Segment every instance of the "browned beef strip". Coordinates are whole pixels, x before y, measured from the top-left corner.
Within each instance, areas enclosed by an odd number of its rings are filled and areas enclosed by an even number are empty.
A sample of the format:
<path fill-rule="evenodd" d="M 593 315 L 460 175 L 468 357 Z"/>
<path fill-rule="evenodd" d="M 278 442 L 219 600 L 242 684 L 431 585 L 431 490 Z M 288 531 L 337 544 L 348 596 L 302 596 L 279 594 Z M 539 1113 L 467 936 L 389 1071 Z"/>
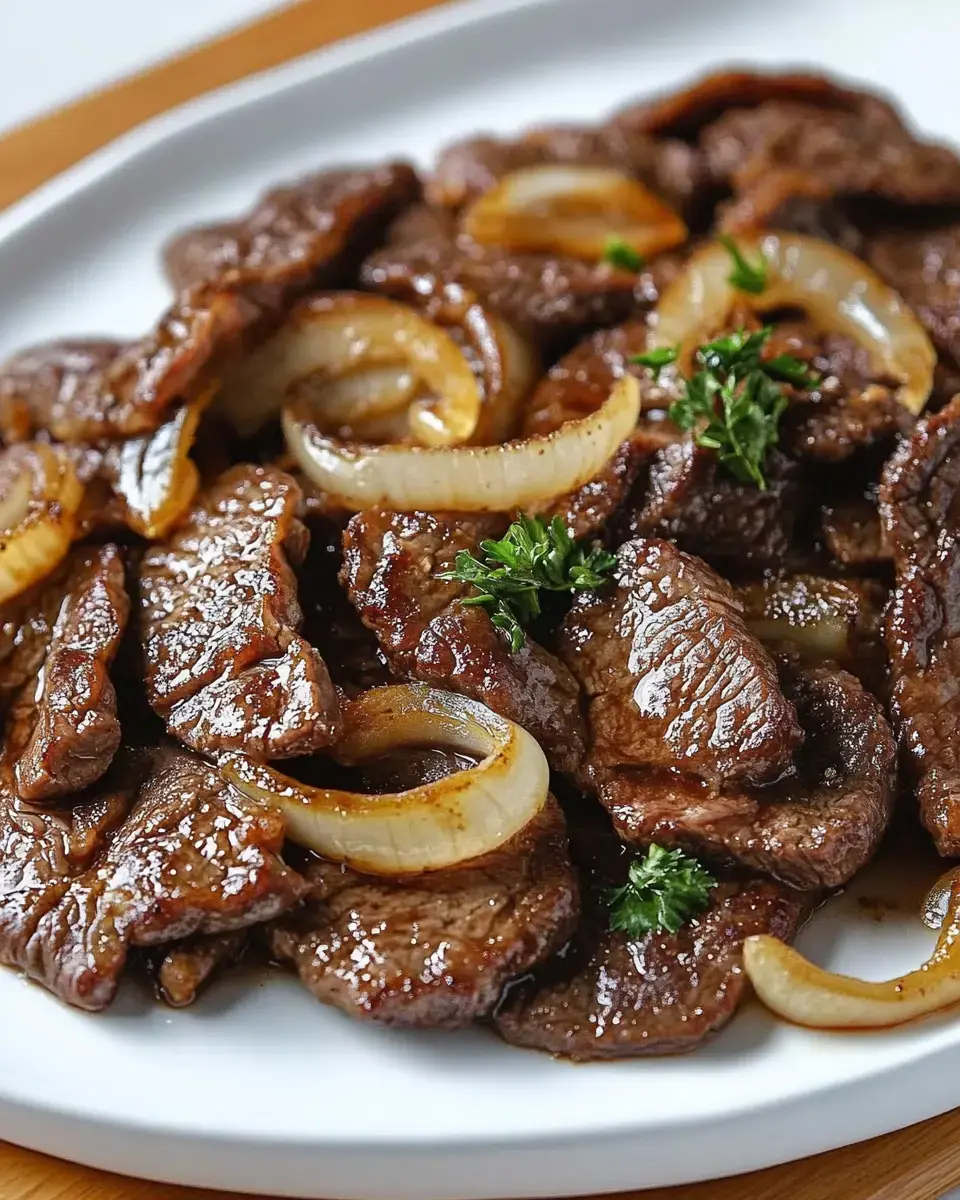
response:
<path fill-rule="evenodd" d="M 788 766 L 802 736 L 793 705 L 782 694 L 773 660 L 746 628 L 740 604 L 729 585 L 700 560 L 687 555 L 666 541 L 635 539 L 620 548 L 612 584 L 598 592 L 579 592 L 564 623 L 560 654 L 587 694 L 590 749 L 587 768 L 596 785 L 623 765 L 687 770 L 715 783 L 737 780 L 759 782 L 778 777 Z"/>
<path fill-rule="evenodd" d="M 159 996 L 173 1007 L 184 1007 L 193 1003 L 215 974 L 239 961 L 248 943 L 248 930 L 242 929 L 223 933 L 197 935 L 164 949 L 160 948 L 149 963 Z"/>
<path fill-rule="evenodd" d="M 793 101 L 771 100 L 751 109 L 730 109 L 701 131 L 700 144 L 709 170 L 717 181 L 730 181 L 737 192 L 746 192 L 782 170 L 815 179 L 829 194 L 877 196 L 907 204 L 940 204 L 960 201 L 960 160 L 951 148 L 919 140 L 912 132 L 882 110 L 853 112 Z"/>
<path fill-rule="evenodd" d="M 105 773 L 120 743 L 121 732 L 110 668 L 125 627 L 129 609 L 123 562 L 117 547 L 77 548 L 53 576 L 5 607 L 0 645 L 0 710 L 5 710 L 1 772 L 9 774 L 6 785 L 26 801 L 35 802 L 69 794 L 91 785 Z"/>
<path fill-rule="evenodd" d="M 504 847 L 470 863 L 405 879 L 377 878 L 317 860 L 306 870 L 314 891 L 305 907 L 270 927 L 269 942 L 274 956 L 291 963 L 316 997 L 357 1017 L 398 1025 L 446 1028 L 462 1027 L 491 1012 L 505 983 L 540 962 L 563 945 L 575 928 L 579 907 L 577 880 L 569 858 L 565 823 L 558 805 L 551 798 L 542 812 Z"/>
<path fill-rule="evenodd" d="M 819 74 L 792 72 L 759 72 L 751 70 L 725 70 L 709 73 L 694 80 L 687 87 L 633 103 L 619 112 L 614 119 L 634 131 L 693 139 L 701 130 L 732 108 L 738 110 L 756 107 L 771 101 L 805 103 L 822 109 L 861 114 L 871 121 L 902 125 L 901 118 L 890 102 L 873 92 L 852 88 Z"/>
<path fill-rule="evenodd" d="M 925 327 L 938 350 L 955 367 L 960 365 L 960 224 L 955 223 L 929 228 L 884 230 L 870 239 L 866 255 L 867 260 L 882 277 L 902 295 Z"/>
<path fill-rule="evenodd" d="M 164 253 L 168 275 L 178 292 L 199 283 L 235 286 L 238 278 L 264 285 L 299 289 L 343 286 L 344 259 L 363 252 L 396 214 L 419 198 L 420 186 L 414 169 L 403 161 L 378 166 L 327 170 L 270 191 L 240 220 L 186 231 L 170 241 Z"/>
<path fill-rule="evenodd" d="M 93 1010 L 107 1006 L 113 998 L 131 946 L 152 946 L 201 933 L 226 932 L 270 919 L 297 902 L 304 890 L 304 881 L 278 858 L 285 837 L 282 817 L 241 796 L 227 786 L 207 763 L 185 752 L 166 747 L 151 754 L 125 755 L 88 801 L 84 796 L 60 816 L 29 814 L 6 796 L 0 804 L 0 844 L 3 848 L 0 894 L 0 959 L 25 971 L 70 1004 Z"/>
<path fill-rule="evenodd" d="M 547 344 L 572 337 L 587 329 L 613 324 L 627 317 L 635 309 L 638 278 L 634 273 L 614 268 L 605 262 L 597 264 L 540 254 L 506 254 L 500 247 L 485 247 L 445 237 L 437 237 L 386 247 L 367 258 L 361 270 L 361 282 L 367 288 L 413 304 L 451 285 L 459 286 L 489 308 L 513 322 L 523 332 Z"/>
<path fill-rule="evenodd" d="M 548 164 L 563 163 L 614 168 L 640 179 L 676 207 L 685 210 L 705 180 L 699 157 L 691 147 L 681 142 L 653 138 L 617 125 L 595 127 L 566 125 L 538 127 L 515 141 L 488 136 L 472 137 L 453 144 L 442 150 L 426 188 L 427 197 L 433 204 L 457 208 L 492 188 L 503 176 L 521 169 Z"/>
<path fill-rule="evenodd" d="M 239 466 L 226 472 L 202 495 L 188 517 L 166 543 L 155 545 L 144 556 L 140 579 L 141 619 L 146 661 L 146 689 L 151 705 L 166 720 L 169 731 L 190 747 L 209 753 L 239 749 L 265 759 L 310 753 L 335 739 L 339 717 L 337 697 L 322 657 L 298 633 L 302 617 L 292 565 L 302 563 L 309 537 L 297 514 L 302 495 L 292 478 L 274 468 Z"/>
<path fill-rule="evenodd" d="M 919 422 L 912 437 L 903 442 L 885 468 L 880 490 L 880 510 L 896 568 L 896 587 L 886 622 L 886 642 L 891 664 L 892 689 L 891 710 L 899 739 L 902 765 L 915 785 L 921 816 L 943 855 L 960 854 L 960 553 L 957 490 L 960 485 L 960 400 L 958 396 L 942 411 Z"/>
<path fill-rule="evenodd" d="M 763 468 L 768 485 L 764 490 L 739 482 L 719 464 L 713 451 L 697 447 L 690 436 L 662 448 L 654 457 L 633 512 L 628 516 L 626 526 L 629 535 L 666 537 L 676 541 L 681 548 L 724 568 L 743 567 L 751 569 L 781 566 L 790 550 L 803 499 L 801 471 L 798 464 L 777 451 L 769 451 Z"/>
<path fill-rule="evenodd" d="M 393 672 L 469 696 L 528 729 L 536 737 L 555 770 L 575 771 L 584 753 L 584 733 L 578 684 L 561 662 L 528 637 L 524 646 L 515 654 L 483 609 L 460 603 L 473 589 L 458 582 L 438 579 L 438 574 L 453 568 L 459 550 L 476 548 L 483 538 L 501 536 L 505 523 L 498 517 L 422 513 L 400 514 L 373 510 L 353 516 L 345 532 L 342 581 L 364 624 L 375 633 Z"/>
<path fill-rule="evenodd" d="M 722 883 L 712 891 L 710 907 L 675 934 L 663 933 L 632 937 L 609 929 L 608 889 L 622 884 L 631 857 L 607 828 L 574 832 L 574 851 L 583 869 L 583 916 L 576 936 L 566 952 L 508 990 L 495 1016 L 495 1028 L 507 1042 L 582 1061 L 692 1051 L 729 1021 L 750 991 L 742 966 L 742 943 L 749 935 L 767 933 L 789 941 L 801 917 L 802 898 L 776 883 L 753 879 Z"/>
<path fill-rule="evenodd" d="M 613 773 L 600 787 L 600 798 L 610 813 L 620 837 L 644 845 L 653 842 L 764 873 L 798 888 L 836 887 L 844 883 L 873 856 L 890 819 L 894 799 L 895 745 L 879 704 L 854 677 L 831 664 L 799 668 L 782 666 L 783 692 L 796 709 L 806 740 L 785 780 L 762 789 L 713 788 L 694 779 L 627 769 Z"/>

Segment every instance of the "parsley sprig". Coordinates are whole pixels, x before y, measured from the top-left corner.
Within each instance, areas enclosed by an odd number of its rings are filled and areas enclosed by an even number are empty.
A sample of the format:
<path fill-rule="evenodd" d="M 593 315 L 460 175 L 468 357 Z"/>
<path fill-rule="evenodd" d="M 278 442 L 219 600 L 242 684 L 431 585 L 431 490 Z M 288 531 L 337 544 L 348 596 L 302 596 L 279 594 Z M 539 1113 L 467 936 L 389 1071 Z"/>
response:
<path fill-rule="evenodd" d="M 785 383 L 798 390 L 808 390 L 818 382 L 801 361 L 785 353 L 766 360 L 761 354 L 774 329 L 769 326 L 750 333 L 740 330 L 699 347 L 695 357 L 701 369 L 684 382 L 684 393 L 670 406 L 669 417 L 684 431 L 694 431 L 696 445 L 714 451 L 719 461 L 738 481 L 766 489 L 763 466 L 768 450 L 779 442 L 779 419 L 789 403 L 780 385 Z M 656 372 L 677 359 L 677 351 L 663 347 L 630 359 Z"/>
<path fill-rule="evenodd" d="M 733 239 L 727 235 L 720 235 L 718 239 L 732 259 L 732 269 L 727 281 L 736 289 L 751 294 L 758 295 L 763 293 L 767 285 L 767 277 L 766 264 L 762 256 L 756 264 L 748 261 Z"/>
<path fill-rule="evenodd" d="M 606 262 L 615 267 L 626 271 L 637 272 L 642 270 L 644 263 L 643 257 L 628 243 L 622 238 L 616 235 L 612 235 L 607 238 L 602 258 Z"/>
<path fill-rule="evenodd" d="M 705 910 L 710 904 L 709 891 L 717 886 L 717 881 L 694 859 L 677 850 L 669 851 L 654 843 L 649 848 L 645 857 L 637 857 L 630 863 L 627 881 L 622 887 L 610 890 L 607 895 L 610 912 L 610 928 L 637 937 L 650 932 L 676 932 L 693 916 Z"/>
<path fill-rule="evenodd" d="M 464 599 L 464 604 L 484 606 L 490 613 L 493 624 L 508 635 L 513 653 L 522 648 L 525 640 L 524 627 L 540 613 L 540 591 L 563 592 L 597 589 L 617 562 L 615 556 L 601 549 L 587 547 L 571 538 L 559 516 L 554 517 L 548 526 L 541 518 L 522 515 L 499 541 L 485 540 L 480 545 L 482 559 L 467 551 L 460 551 L 456 557 L 454 570 L 442 573 L 438 578 L 471 583 L 479 593 Z"/>

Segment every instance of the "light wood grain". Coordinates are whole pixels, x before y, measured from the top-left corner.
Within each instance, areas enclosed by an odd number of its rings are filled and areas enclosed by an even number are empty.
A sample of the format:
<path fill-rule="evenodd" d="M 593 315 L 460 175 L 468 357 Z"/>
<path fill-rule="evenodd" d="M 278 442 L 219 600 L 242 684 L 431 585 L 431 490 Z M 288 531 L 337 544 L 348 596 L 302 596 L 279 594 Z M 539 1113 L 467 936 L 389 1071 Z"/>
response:
<path fill-rule="evenodd" d="M 440 0 L 304 0 L 152 69 L 18 128 L 0 140 L 0 207 L 10 204 L 59 172 L 142 121 L 192 97 L 306 53 L 328 43 L 437 5 Z M 960 1112 L 953 1113 L 886 1137 L 794 1164 L 720 1182 L 642 1193 L 642 1200 L 938 1200 L 945 1190 L 960 1183 Z M 0 1143 L 0 1200 L 226 1200 L 223 1193 L 138 1182 L 76 1166 Z"/>

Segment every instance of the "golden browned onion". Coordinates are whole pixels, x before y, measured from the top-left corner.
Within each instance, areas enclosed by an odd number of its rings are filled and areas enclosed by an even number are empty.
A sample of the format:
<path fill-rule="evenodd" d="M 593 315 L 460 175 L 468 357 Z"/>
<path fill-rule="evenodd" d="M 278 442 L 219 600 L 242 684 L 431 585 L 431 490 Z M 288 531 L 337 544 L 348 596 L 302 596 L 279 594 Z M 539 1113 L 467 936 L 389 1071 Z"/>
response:
<path fill-rule="evenodd" d="M 198 471 L 190 456 L 202 412 L 211 397 L 208 393 L 200 399 L 182 407 L 154 432 L 109 445 L 104 453 L 99 473 L 121 503 L 124 521 L 131 529 L 149 539 L 163 538 L 191 505 L 198 486 Z"/>
<path fill-rule="evenodd" d="M 66 453 L 58 448 L 39 443 L 22 443 L 0 453 L 0 603 L 12 598 L 52 571 L 66 554 L 75 533 L 77 513 L 83 497 L 83 488 Z"/>
<path fill-rule="evenodd" d="M 344 714 L 345 732 L 334 751 L 343 763 L 359 763 L 402 748 L 439 744 L 482 758 L 476 766 L 402 792 L 376 795 L 310 787 L 239 754 L 221 761 L 222 775 L 245 795 L 275 805 L 283 811 L 290 839 L 330 859 L 372 874 L 399 875 L 445 868 L 492 851 L 518 833 L 542 808 L 549 789 L 549 770 L 541 748 L 531 734 L 476 701 L 417 683 L 370 690 L 347 705 Z"/>
<path fill-rule="evenodd" d="M 476 242 L 498 245 L 513 251 L 558 253 L 595 261 L 600 260 L 611 237 L 617 237 L 642 256 L 652 255 L 685 242 L 688 230 L 679 215 L 637 180 L 616 169 L 564 164 L 549 164 L 521 169 L 508 174 L 467 209 L 463 217 L 463 231 Z"/>
<path fill-rule="evenodd" d="M 805 656 L 817 661 L 828 659 L 844 660 L 849 657 L 851 635 L 860 614 L 859 600 L 853 589 L 839 581 L 811 575 L 798 575 L 773 578 L 741 587 L 738 592 L 750 631 L 761 641 L 767 643 L 790 642 Z"/>
<path fill-rule="evenodd" d="M 877 1028 L 898 1025 L 960 1002 L 960 883 L 954 882 L 937 945 L 929 960 L 911 973 L 885 982 L 868 982 L 823 970 L 777 939 L 764 934 L 748 938 L 744 945 L 744 966 L 757 994 L 767 1007 L 794 1023 L 817 1028 Z"/>
<path fill-rule="evenodd" d="M 408 374 L 414 375 L 431 397 L 409 407 L 410 434 L 426 445 L 460 444 L 474 437 L 481 414 L 480 387 L 464 355 L 450 335 L 408 307 L 382 297 L 345 292 L 313 297 L 295 307 L 282 327 L 263 346 L 228 370 L 222 380 L 217 406 L 243 434 L 253 434 L 278 411 L 295 390 L 307 380 L 319 413 L 323 414 L 325 381 L 336 386 L 331 403 L 335 422 L 341 425 L 349 412 L 351 397 L 356 401 L 358 418 L 392 412 L 411 400 Z M 384 369 L 395 374 L 376 374 L 371 379 L 348 381 L 357 373 Z"/>
<path fill-rule="evenodd" d="M 766 266 L 767 286 L 758 296 L 734 289 L 728 281 L 731 267 L 729 252 L 719 243 L 711 244 L 696 252 L 661 297 L 650 341 L 651 347 L 679 347 L 681 369 L 688 369 L 697 348 L 726 327 L 732 310 L 746 306 L 760 312 L 786 307 L 801 308 L 824 330 L 846 335 L 864 347 L 878 373 L 900 381 L 897 398 L 914 415 L 923 410 L 932 386 L 936 354 L 928 336 L 906 303 L 861 260 L 829 243 L 800 235 L 772 233 L 755 238 L 737 238 L 741 250 L 749 257 L 762 257 Z"/>
<path fill-rule="evenodd" d="M 552 433 L 490 446 L 449 448 L 344 443 L 321 432 L 306 404 L 293 404 L 283 411 L 283 424 L 288 446 L 311 481 L 346 508 L 388 507 L 398 511 L 497 511 L 524 510 L 543 500 L 571 492 L 597 475 L 636 425 L 641 407 L 637 379 L 627 376 L 617 382 L 603 406 L 580 421 L 570 421 Z"/>

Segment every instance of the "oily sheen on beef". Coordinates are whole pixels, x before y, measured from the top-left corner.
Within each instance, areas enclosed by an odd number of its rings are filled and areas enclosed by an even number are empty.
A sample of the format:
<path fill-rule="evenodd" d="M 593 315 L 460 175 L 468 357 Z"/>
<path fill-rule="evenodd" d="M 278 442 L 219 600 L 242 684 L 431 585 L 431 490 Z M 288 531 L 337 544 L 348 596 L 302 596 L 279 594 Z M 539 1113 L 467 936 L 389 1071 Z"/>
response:
<path fill-rule="evenodd" d="M 459 1028 L 492 1012 L 504 984 L 557 952 L 574 931 L 579 910 L 577 879 L 569 858 L 565 820 L 556 801 L 549 799 L 542 812 L 507 844 L 481 858 L 446 869 L 404 879 L 375 878 L 319 859 L 304 870 L 313 890 L 306 905 L 270 926 L 269 943 L 273 956 L 292 965 L 314 996 L 357 1017 L 396 1025 L 441 1028 Z"/>
<path fill-rule="evenodd" d="M 728 585 L 699 560 L 683 554 L 670 543 L 638 539 L 621 547 L 614 584 L 607 592 L 578 596 L 564 625 L 561 653 L 587 692 L 590 745 L 585 772 L 623 840 L 644 845 L 654 842 L 762 872 L 801 888 L 841 885 L 872 856 L 888 823 L 893 803 L 894 745 L 879 705 L 855 677 L 831 666 L 798 669 L 775 662 L 746 628 L 742 605 Z"/>
<path fill-rule="evenodd" d="M 302 620 L 293 565 L 303 561 L 309 537 L 298 515 L 302 496 L 293 478 L 274 468 L 242 466 L 227 471 L 207 490 L 168 541 L 151 547 L 143 558 L 140 577 L 140 608 L 148 699 L 175 737 L 205 754 L 239 749 L 265 759 L 310 753 L 334 740 L 340 718 L 337 696 L 322 657 L 298 633 Z"/>
<path fill-rule="evenodd" d="M 507 1042 L 583 1061 L 691 1051 L 727 1023 L 750 991 L 741 963 L 744 938 L 761 932 L 789 940 L 797 928 L 804 902 L 801 895 L 775 882 L 753 878 L 723 881 L 710 893 L 710 905 L 675 934 L 663 932 L 633 936 L 610 928 L 609 890 L 623 884 L 630 856 L 601 816 L 582 812 L 572 826 L 573 850 L 582 872 L 583 913 L 577 933 L 563 954 L 508 989 L 495 1017 L 495 1028 Z"/>
<path fill-rule="evenodd" d="M 130 612 L 123 563 L 116 546 L 77 547 L 52 576 L 4 607 L 0 629 L 0 712 L 3 716 L 2 787 L 29 802 L 46 801 L 71 794 L 95 782 L 106 772 L 121 741 L 121 730 L 110 669 Z"/>
<path fill-rule="evenodd" d="M 205 761 L 175 747 L 122 751 L 107 777 L 55 813 L 28 811 L 12 796 L 0 795 L 0 961 L 19 968 L 72 1005 L 100 1010 L 112 1001 L 131 947 L 156 945 L 200 933 L 218 933 L 265 921 L 299 901 L 306 885 L 279 857 L 284 838 L 283 818 L 233 791 Z"/>
<path fill-rule="evenodd" d="M 886 641 L 892 680 L 891 711 L 898 734 L 902 764 L 915 786 L 921 816 L 942 855 L 960 854 L 960 761 L 957 754 L 960 729 L 960 551 L 957 498 L 960 481 L 960 395 L 942 411 L 919 422 L 912 436 L 904 441 L 886 466 L 880 490 L 880 509 L 896 572 L 896 589 L 886 617 Z"/>

